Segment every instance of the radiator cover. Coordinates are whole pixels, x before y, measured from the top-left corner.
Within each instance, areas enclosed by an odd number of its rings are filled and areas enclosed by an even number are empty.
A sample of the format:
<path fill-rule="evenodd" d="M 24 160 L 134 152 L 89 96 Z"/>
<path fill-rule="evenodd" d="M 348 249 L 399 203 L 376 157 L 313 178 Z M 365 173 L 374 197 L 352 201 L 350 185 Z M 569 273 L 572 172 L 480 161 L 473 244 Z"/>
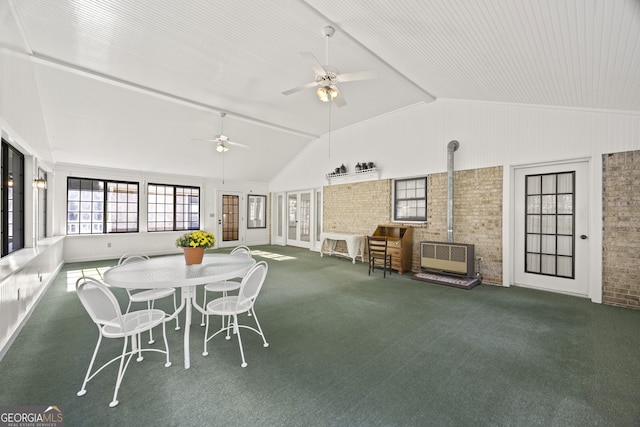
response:
<path fill-rule="evenodd" d="M 439 272 L 464 276 L 465 277 L 475 277 L 475 252 L 473 244 L 469 244 L 423 241 L 420 243 L 421 257 L 421 269 L 426 271 Z"/>

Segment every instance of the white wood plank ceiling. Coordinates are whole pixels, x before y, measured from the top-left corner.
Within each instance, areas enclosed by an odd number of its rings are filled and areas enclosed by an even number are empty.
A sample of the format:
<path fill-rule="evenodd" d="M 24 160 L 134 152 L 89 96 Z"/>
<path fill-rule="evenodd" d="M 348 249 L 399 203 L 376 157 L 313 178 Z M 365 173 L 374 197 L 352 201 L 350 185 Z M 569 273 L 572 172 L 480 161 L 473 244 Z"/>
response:
<path fill-rule="evenodd" d="M 3 60 L 19 54 L 32 59 L 47 130 L 50 161 L 220 178 L 222 162 L 212 143 L 191 141 L 195 138 L 209 138 L 220 132 L 219 111 L 229 112 L 224 121 L 224 133 L 251 149 L 233 148 L 224 155 L 227 180 L 268 182 L 312 140 L 329 130 L 329 113 L 333 130 L 418 103 L 449 98 L 594 109 L 640 111 L 640 0 L 281 0 L 271 1 L 193 0 L 182 2 L 167 0 L 0 0 L 0 46 Z M 326 24 L 337 28 L 329 43 L 329 65 L 343 73 L 376 70 L 378 79 L 338 84 L 348 104 L 340 109 L 318 101 L 311 89 L 287 96 L 280 92 L 314 80 L 314 72 L 298 53 L 311 52 L 324 64 L 326 42 L 320 31 Z"/>

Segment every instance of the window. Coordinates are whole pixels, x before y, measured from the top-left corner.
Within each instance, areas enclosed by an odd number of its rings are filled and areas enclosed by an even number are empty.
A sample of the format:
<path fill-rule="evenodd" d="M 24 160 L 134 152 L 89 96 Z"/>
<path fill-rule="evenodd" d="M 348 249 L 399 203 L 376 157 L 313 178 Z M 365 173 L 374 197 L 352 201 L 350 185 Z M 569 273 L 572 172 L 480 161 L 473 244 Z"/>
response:
<path fill-rule="evenodd" d="M 575 279 L 575 171 L 549 174 L 531 175 L 526 175 L 525 234 L 525 272 L 530 273 Z"/>
<path fill-rule="evenodd" d="M 248 205 L 247 228 L 266 228 L 266 196 L 262 195 L 248 195 Z"/>
<path fill-rule="evenodd" d="M 148 231 L 196 230 L 200 228 L 199 220 L 200 208 L 200 189 L 196 187 L 175 186 L 171 185 L 148 184 L 148 197 L 147 202 L 148 216 L 147 227 Z"/>
<path fill-rule="evenodd" d="M 2 173 L 2 216 L 2 248 L 1 255 L 4 256 L 9 254 L 24 247 L 24 155 L 4 140 L 2 140 Z"/>
<path fill-rule="evenodd" d="M 67 235 L 138 232 L 138 214 L 139 196 L 138 183 L 69 177 L 67 181 Z"/>
<path fill-rule="evenodd" d="M 35 190 L 37 193 L 37 239 L 44 239 L 47 234 L 47 189 L 46 183 L 44 186 L 40 187 L 35 186 Z M 43 179 L 45 183 L 47 182 L 48 178 L 47 173 L 42 169 L 38 167 L 38 178 Z"/>
<path fill-rule="evenodd" d="M 393 220 L 401 222 L 404 221 L 427 221 L 427 177 L 407 179 L 395 180 L 394 183 Z"/>

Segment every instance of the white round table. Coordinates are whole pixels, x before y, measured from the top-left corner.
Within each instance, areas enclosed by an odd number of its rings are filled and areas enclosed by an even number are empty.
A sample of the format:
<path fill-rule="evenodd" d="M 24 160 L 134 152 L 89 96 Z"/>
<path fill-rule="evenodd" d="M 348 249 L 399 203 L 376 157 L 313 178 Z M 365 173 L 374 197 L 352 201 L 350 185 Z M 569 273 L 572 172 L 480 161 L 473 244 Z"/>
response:
<path fill-rule="evenodd" d="M 201 264 L 187 266 L 183 255 L 157 257 L 142 261 L 129 263 L 111 268 L 104 273 L 104 281 L 110 286 L 122 288 L 149 289 L 153 288 L 176 287 L 181 289 L 182 301 L 180 307 L 167 320 L 174 319 L 185 307 L 184 350 L 184 365 L 187 370 L 190 366 L 189 336 L 191 321 L 191 306 L 204 313 L 203 308 L 198 305 L 195 297 L 196 291 L 196 286 L 235 278 L 243 276 L 256 262 L 253 258 L 244 256 L 225 254 L 205 254 Z"/>

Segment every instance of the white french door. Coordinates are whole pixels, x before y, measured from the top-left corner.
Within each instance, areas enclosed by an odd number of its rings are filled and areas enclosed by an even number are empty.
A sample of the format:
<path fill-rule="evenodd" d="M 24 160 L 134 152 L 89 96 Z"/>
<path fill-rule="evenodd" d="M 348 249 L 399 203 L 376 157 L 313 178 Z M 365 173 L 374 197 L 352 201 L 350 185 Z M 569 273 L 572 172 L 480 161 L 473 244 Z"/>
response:
<path fill-rule="evenodd" d="M 307 248 L 311 248 L 312 222 L 312 205 L 313 207 L 312 191 L 300 191 L 302 192 L 287 193 L 286 200 L 286 210 L 287 215 L 286 238 L 287 245 Z"/>
<path fill-rule="evenodd" d="M 240 245 L 244 240 L 244 205 L 244 198 L 242 193 L 225 191 L 220 193 L 220 198 L 218 202 L 220 209 L 218 217 L 218 231 L 216 238 L 219 247 L 234 247 Z"/>
<path fill-rule="evenodd" d="M 272 243 L 279 245 L 286 245 L 286 193 L 277 193 L 273 195 L 273 202 L 272 209 L 273 207 L 272 218 Z"/>
<path fill-rule="evenodd" d="M 589 214 L 588 163 L 583 161 L 567 163 L 519 168 L 514 170 L 514 284 L 534 288 L 582 296 L 589 296 L 589 261 L 588 222 Z"/>

